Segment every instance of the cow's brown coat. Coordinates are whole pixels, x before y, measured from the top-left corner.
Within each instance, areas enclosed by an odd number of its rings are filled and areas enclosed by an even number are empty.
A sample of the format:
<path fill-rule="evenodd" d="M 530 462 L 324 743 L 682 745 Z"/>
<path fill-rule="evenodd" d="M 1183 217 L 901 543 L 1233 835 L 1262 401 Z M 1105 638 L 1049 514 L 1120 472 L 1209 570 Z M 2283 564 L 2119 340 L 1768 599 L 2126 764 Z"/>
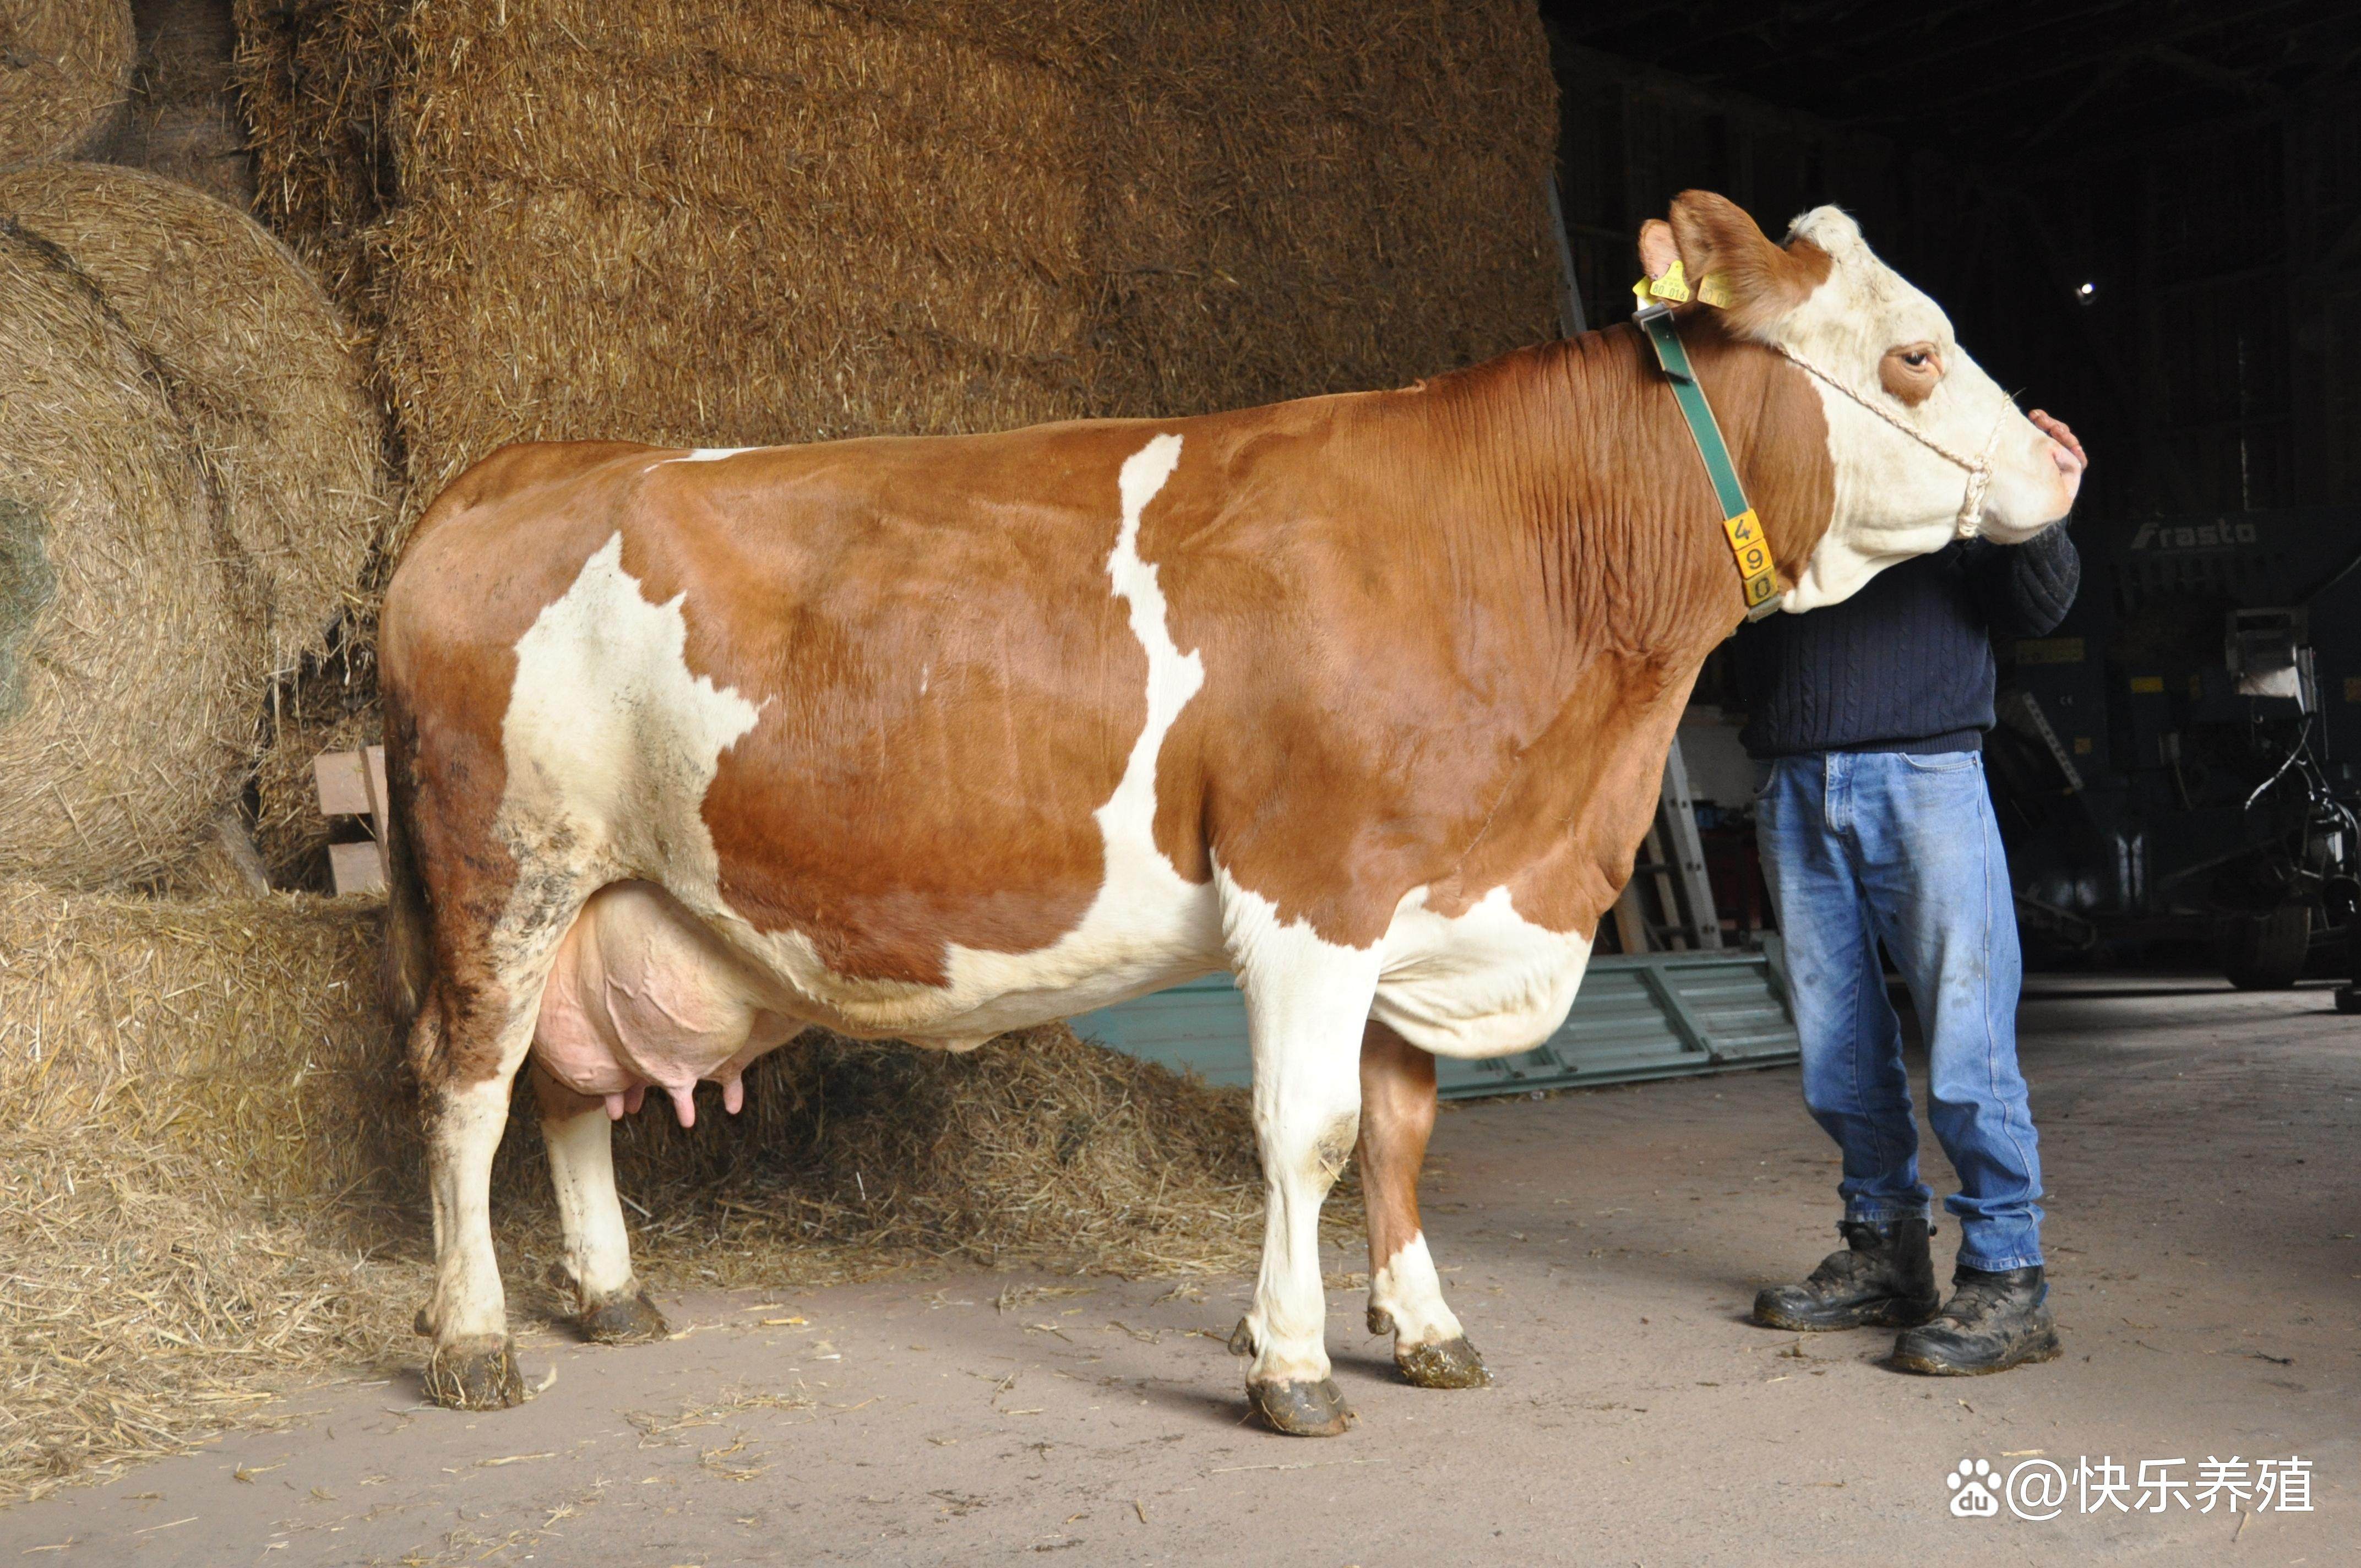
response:
<path fill-rule="evenodd" d="M 1182 436 L 1181 465 L 1146 512 L 1138 551 L 1158 567 L 1177 645 L 1202 657 L 1206 676 L 1159 756 L 1157 842 L 1185 878 L 1204 880 L 1213 861 L 1331 941 L 1364 946 L 1379 938 L 1403 892 L 1427 885 L 1430 908 L 1455 914 L 1505 882 L 1526 919 L 1587 937 L 1622 883 L 1653 805 L 1655 766 L 1701 658 L 1743 610 L 1708 484 L 1635 332 L 1620 327 L 1396 390 L 1177 421 L 1075 423 L 974 438 L 857 441 L 689 464 L 631 444 L 513 448 L 471 472 L 429 515 L 389 603 L 383 659 L 417 867 L 438 908 L 434 965 L 464 991 L 490 982 L 473 944 L 508 900 L 514 875 L 491 824 L 503 776 L 499 738 L 518 639 L 608 537 L 653 602 L 685 594 L 690 669 L 763 707 L 754 729 L 725 752 L 704 806 L 730 905 L 760 929 L 800 931 L 842 976 L 939 984 L 947 944 L 1012 953 L 1041 948 L 1072 927 L 1098 889 L 1104 852 L 1093 811 L 1111 795 L 1145 716 L 1146 659 L 1108 583 L 1115 472 L 1157 432 Z M 1686 326 L 1696 359 L 1783 567 L 1797 570 L 1831 510 L 1819 404 L 1796 369 L 1728 337 L 1708 314 Z"/>

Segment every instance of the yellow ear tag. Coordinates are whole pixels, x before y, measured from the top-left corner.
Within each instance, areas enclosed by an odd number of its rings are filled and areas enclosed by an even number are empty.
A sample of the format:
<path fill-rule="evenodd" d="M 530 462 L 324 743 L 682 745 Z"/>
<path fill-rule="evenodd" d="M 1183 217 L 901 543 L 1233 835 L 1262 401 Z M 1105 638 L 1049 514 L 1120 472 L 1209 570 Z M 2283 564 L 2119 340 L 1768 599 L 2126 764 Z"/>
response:
<path fill-rule="evenodd" d="M 1681 260 L 1675 258 L 1663 276 L 1653 280 L 1643 279 L 1634 291 L 1644 289 L 1646 293 L 1643 302 L 1675 303 L 1686 302 L 1692 297 Z"/>
<path fill-rule="evenodd" d="M 1675 258 L 1663 277 L 1653 280 L 1643 278 L 1633 284 L 1635 297 L 1642 307 L 1658 302 L 1668 304 L 1685 302 L 1694 299 L 1708 306 L 1729 308 L 1734 298 L 1719 274 L 1707 274 L 1699 280 L 1693 291 L 1686 279 L 1683 263 Z"/>

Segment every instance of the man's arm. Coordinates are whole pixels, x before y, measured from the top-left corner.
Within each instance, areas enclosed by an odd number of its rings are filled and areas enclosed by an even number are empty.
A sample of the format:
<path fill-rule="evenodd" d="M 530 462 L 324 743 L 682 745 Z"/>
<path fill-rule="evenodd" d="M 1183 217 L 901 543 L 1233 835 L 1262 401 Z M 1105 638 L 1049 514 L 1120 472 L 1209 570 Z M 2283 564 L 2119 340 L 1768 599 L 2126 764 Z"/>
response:
<path fill-rule="evenodd" d="M 2022 544 L 2006 546 L 1971 541 L 1963 551 L 1962 573 L 1988 624 L 1999 635 L 2009 638 L 2043 636 L 2057 627 L 2071 607 L 2080 586 L 2080 556 L 2061 522 Z M 2028 415 L 2037 427 L 2070 451 L 2078 460 L 2088 463 L 2082 447 L 2068 425 L 2037 409 Z"/>

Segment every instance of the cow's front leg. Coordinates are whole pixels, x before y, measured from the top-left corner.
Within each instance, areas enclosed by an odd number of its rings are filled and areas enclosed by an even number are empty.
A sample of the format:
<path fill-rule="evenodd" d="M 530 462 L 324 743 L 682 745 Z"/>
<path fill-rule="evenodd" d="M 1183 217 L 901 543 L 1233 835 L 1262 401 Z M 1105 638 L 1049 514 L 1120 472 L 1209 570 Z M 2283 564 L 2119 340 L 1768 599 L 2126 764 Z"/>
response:
<path fill-rule="evenodd" d="M 609 1117 L 602 1100 L 580 1095 L 561 1084 L 536 1062 L 533 1070 L 535 1092 L 563 1234 L 565 1272 L 577 1299 L 577 1325 L 586 1339 L 607 1343 L 640 1343 L 665 1338 L 669 1326 L 632 1274 L 628 1237 L 614 1179 Z"/>
<path fill-rule="evenodd" d="M 1393 1334 L 1395 1365 L 1408 1382 L 1429 1388 L 1464 1388 L 1488 1385 L 1488 1373 L 1444 1299 L 1420 1221 L 1416 1187 L 1437 1109 L 1434 1058 L 1374 1019 L 1367 1025 L 1360 1055 L 1361 1110 L 1359 1158 L 1368 1227 L 1369 1262 L 1368 1328 L 1373 1334 Z"/>
<path fill-rule="evenodd" d="M 492 1161 L 505 1129 L 512 1079 L 530 1044 L 533 1014 L 480 1023 L 481 1012 L 445 1006 L 453 989 L 438 979 L 414 1027 L 413 1057 L 424 1080 L 428 1168 L 436 1272 L 433 1296 L 418 1315 L 417 1329 L 434 1341 L 423 1378 L 425 1395 L 434 1402 L 460 1409 L 497 1409 L 520 1404 L 525 1396 L 507 1325 L 504 1296 L 490 1230 L 489 1189 Z"/>
<path fill-rule="evenodd" d="M 1234 959 L 1246 1003 L 1253 1058 L 1254 1113 L 1267 1196 L 1266 1236 L 1254 1304 L 1231 1341 L 1233 1350 L 1254 1356 L 1246 1378 L 1250 1405 L 1274 1430 L 1291 1436 L 1340 1435 L 1352 1417 L 1333 1377 L 1324 1343 L 1325 1299 L 1319 1252 L 1320 1207 L 1352 1152 L 1358 1121 L 1358 1045 L 1378 978 L 1377 954 L 1327 944 L 1301 926 L 1267 931 Z"/>

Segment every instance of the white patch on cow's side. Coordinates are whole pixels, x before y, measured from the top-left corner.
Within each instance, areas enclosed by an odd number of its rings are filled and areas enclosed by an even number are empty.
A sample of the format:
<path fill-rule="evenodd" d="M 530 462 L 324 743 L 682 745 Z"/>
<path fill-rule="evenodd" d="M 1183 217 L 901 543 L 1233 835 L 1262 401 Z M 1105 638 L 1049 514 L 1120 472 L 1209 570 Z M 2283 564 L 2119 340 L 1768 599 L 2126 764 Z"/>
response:
<path fill-rule="evenodd" d="M 1368 1302 L 1374 1310 L 1385 1312 L 1393 1321 L 1397 1353 L 1461 1338 L 1465 1330 L 1444 1299 L 1439 1277 L 1422 1232 L 1398 1250 L 1370 1279 Z"/>
<path fill-rule="evenodd" d="M 682 456 L 662 460 L 668 463 L 700 462 L 712 462 L 723 460 L 746 453 L 765 450 L 760 447 L 742 447 L 739 448 L 704 448 L 693 449 Z"/>
<path fill-rule="evenodd" d="M 1401 900 L 1383 943 L 1384 964 L 1372 1014 L 1417 1047 L 1441 1056 L 1461 1058 L 1493 1057 L 1530 1048 L 1554 1032 L 1566 1016 L 1587 968 L 1593 943 L 1577 933 L 1554 932 L 1518 915 L 1509 887 L 1501 884 L 1455 917 L 1428 910 L 1426 888 L 1415 889 Z"/>
<path fill-rule="evenodd" d="M 1358 1129 L 1360 1047 L 1382 964 L 1380 946 L 1360 948 L 1325 941 L 1304 920 L 1282 921 L 1272 901 L 1239 884 L 1217 863 L 1213 879 L 1220 895 L 1223 937 L 1245 999 L 1253 1061 L 1253 1108 L 1267 1190 L 1266 1234 L 1256 1294 L 1246 1321 L 1256 1354 L 1247 1376 L 1254 1382 L 1319 1382 L 1330 1375 L 1324 1339 L 1326 1303 L 1318 1252 L 1320 1207 L 1351 1151 Z"/>
<path fill-rule="evenodd" d="M 536 880 L 558 873 L 586 883 L 576 901 L 606 882 L 661 869 L 668 886 L 675 876 L 710 887 L 718 879 L 718 859 L 700 808 L 724 751 L 754 727 L 761 709 L 738 693 L 688 671 L 684 594 L 653 603 L 622 566 L 620 532 L 589 557 L 565 595 L 545 608 L 515 646 L 517 668 L 502 730 L 508 776 L 500 821 L 532 873 L 520 878 L 517 898 L 537 897 Z"/>

